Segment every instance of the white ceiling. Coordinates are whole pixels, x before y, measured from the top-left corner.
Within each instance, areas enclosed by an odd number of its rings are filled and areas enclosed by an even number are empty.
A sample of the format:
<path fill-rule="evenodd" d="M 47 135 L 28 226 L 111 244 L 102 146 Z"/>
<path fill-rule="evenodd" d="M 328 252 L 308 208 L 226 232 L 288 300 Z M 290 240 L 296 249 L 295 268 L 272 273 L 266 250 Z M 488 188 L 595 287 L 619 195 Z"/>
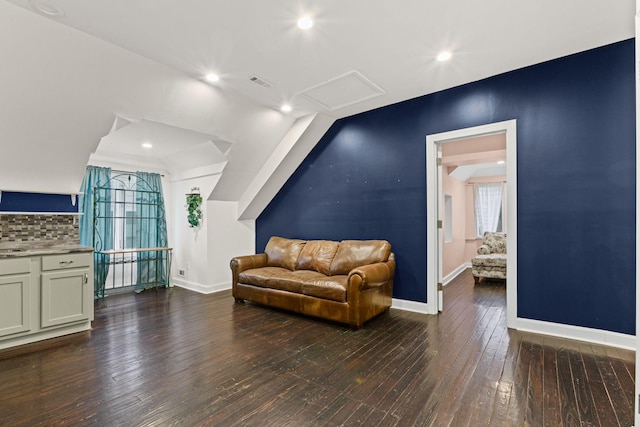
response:
<path fill-rule="evenodd" d="M 121 143 L 105 137 L 117 116 L 130 118 L 155 128 L 166 126 L 167 136 L 175 129 L 206 135 L 206 140 L 188 151 L 183 144 L 166 150 L 168 154 L 155 156 L 171 170 L 197 167 L 194 163 L 220 160 L 216 147 L 224 153 L 226 167 L 211 196 L 218 200 L 238 201 L 298 119 L 313 113 L 326 122 L 548 60 L 634 37 L 634 0 L 543 0 L 526 2 L 510 0 L 461 1 L 433 0 L 300 0 L 189 0 L 181 1 L 155 0 L 8 0 L 0 1 L 0 81 L 3 85 L 0 100 L 0 190 L 51 192 L 77 192 L 91 154 L 119 146 L 121 155 L 135 160 L 140 142 L 128 138 L 136 128 L 121 133 Z M 308 32 L 298 29 L 295 22 L 303 13 L 311 16 L 316 23 Z M 443 49 L 451 49 L 454 57 L 447 63 L 436 62 L 435 55 Z M 222 77 L 216 84 L 204 83 L 202 76 L 212 70 Z M 293 112 L 284 114 L 277 110 L 285 100 L 293 105 Z M 52 17 L 33 7 L 63 11 L 63 16 Z M 249 81 L 254 75 L 272 84 L 269 88 Z M 228 150 L 216 146 L 221 139 L 231 144 Z"/>
<path fill-rule="evenodd" d="M 96 158 L 103 162 L 108 161 L 115 164 L 123 163 L 122 158 L 136 158 L 136 165 L 144 165 L 154 169 L 166 170 L 171 173 L 177 173 L 182 171 L 226 162 L 226 153 L 232 144 L 222 140 L 217 140 L 214 136 L 147 120 L 128 120 L 121 117 L 117 117 L 111 132 L 102 139 L 92 158 Z M 147 148 L 142 144 L 151 144 Z"/>
<path fill-rule="evenodd" d="M 259 105 L 277 108 L 284 102 L 292 103 L 295 117 L 319 111 L 339 118 L 588 49 L 633 37 L 634 0 L 541 0 L 531 1 L 495 0 L 476 1 L 424 0 L 325 0 L 321 1 L 301 0 L 197 0 L 175 1 L 141 0 L 80 1 L 74 0 L 7 0 L 32 11 L 42 4 L 50 12 L 58 8 L 65 16 L 50 18 L 199 78 L 211 70 L 221 75 L 219 87 L 240 92 Z M 301 93 L 355 71 L 384 92 L 352 104 L 343 99 L 336 109 L 314 101 Z M 302 14 L 314 19 L 314 27 L 305 31 L 297 28 L 296 21 Z M 436 53 L 446 49 L 453 52 L 453 59 L 446 63 L 435 62 Z M 271 88 L 260 87 L 248 79 L 257 76 L 273 84 Z M 346 89 L 336 85 L 334 94 L 341 94 Z"/>
<path fill-rule="evenodd" d="M 449 175 L 460 181 L 464 182 L 472 178 L 495 176 L 506 176 L 506 164 L 498 164 L 494 163 L 481 163 L 466 165 L 462 165 L 455 168 Z"/>

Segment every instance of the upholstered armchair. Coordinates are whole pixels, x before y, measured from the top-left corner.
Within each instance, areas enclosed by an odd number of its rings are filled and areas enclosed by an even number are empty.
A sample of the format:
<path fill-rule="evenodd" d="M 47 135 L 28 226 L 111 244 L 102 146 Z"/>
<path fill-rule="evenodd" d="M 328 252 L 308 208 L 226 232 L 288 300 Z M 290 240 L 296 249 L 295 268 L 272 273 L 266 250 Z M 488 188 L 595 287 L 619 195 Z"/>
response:
<path fill-rule="evenodd" d="M 478 255 L 472 258 L 472 274 L 474 278 L 476 285 L 481 277 L 499 279 L 506 279 L 507 276 L 506 234 L 502 233 L 485 232 L 483 236 L 483 244 L 477 250 Z"/>

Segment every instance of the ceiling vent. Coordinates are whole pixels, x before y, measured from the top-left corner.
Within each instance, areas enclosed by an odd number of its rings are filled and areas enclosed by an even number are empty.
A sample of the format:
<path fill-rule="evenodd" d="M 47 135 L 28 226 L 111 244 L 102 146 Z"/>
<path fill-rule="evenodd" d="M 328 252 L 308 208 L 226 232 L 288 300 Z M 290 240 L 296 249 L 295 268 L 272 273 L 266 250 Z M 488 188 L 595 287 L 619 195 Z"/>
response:
<path fill-rule="evenodd" d="M 256 76 L 252 76 L 249 80 L 263 87 L 270 88 L 274 85 L 273 84 L 267 81 Z"/>

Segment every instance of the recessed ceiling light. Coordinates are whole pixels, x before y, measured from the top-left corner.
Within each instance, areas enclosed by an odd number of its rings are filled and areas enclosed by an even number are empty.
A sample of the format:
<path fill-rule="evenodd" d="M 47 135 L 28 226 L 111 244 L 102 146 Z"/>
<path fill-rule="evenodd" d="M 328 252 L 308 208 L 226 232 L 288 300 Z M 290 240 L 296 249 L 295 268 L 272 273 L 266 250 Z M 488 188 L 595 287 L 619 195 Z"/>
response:
<path fill-rule="evenodd" d="M 313 25 L 313 21 L 309 16 L 305 16 L 300 18 L 297 22 L 297 26 L 301 29 L 306 30 L 310 29 Z"/>
<path fill-rule="evenodd" d="M 497 161 L 497 164 L 503 164 L 506 162 L 504 160 L 501 160 Z"/>
<path fill-rule="evenodd" d="M 452 56 L 451 52 L 447 51 L 443 51 L 437 55 L 436 59 L 441 62 L 448 61 Z"/>
<path fill-rule="evenodd" d="M 142 142 L 142 147 L 146 149 L 152 148 L 154 146 L 151 143 L 147 142 L 143 143 Z"/>
<path fill-rule="evenodd" d="M 220 78 L 217 74 L 213 73 L 210 73 L 206 75 L 205 78 L 208 82 L 216 82 L 220 80 Z"/>
<path fill-rule="evenodd" d="M 287 104 L 283 104 L 280 108 L 281 111 L 287 113 L 292 111 L 292 109 L 291 105 Z"/>
<path fill-rule="evenodd" d="M 41 13 L 47 16 L 57 18 L 61 18 L 65 16 L 65 12 L 60 8 L 51 4 L 44 0 L 30 0 L 29 2 L 36 11 Z"/>

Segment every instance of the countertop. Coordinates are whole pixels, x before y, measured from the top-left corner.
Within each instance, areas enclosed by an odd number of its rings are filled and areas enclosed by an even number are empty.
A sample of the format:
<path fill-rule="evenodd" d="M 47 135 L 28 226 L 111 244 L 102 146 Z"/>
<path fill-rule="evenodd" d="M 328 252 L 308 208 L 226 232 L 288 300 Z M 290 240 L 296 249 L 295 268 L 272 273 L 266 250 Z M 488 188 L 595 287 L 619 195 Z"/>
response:
<path fill-rule="evenodd" d="M 52 241 L 3 242 L 0 242 L 0 259 L 4 258 L 27 257 L 45 255 L 65 254 L 69 253 L 88 252 L 93 252 L 93 247 L 84 246 L 74 242 L 52 240 Z"/>

